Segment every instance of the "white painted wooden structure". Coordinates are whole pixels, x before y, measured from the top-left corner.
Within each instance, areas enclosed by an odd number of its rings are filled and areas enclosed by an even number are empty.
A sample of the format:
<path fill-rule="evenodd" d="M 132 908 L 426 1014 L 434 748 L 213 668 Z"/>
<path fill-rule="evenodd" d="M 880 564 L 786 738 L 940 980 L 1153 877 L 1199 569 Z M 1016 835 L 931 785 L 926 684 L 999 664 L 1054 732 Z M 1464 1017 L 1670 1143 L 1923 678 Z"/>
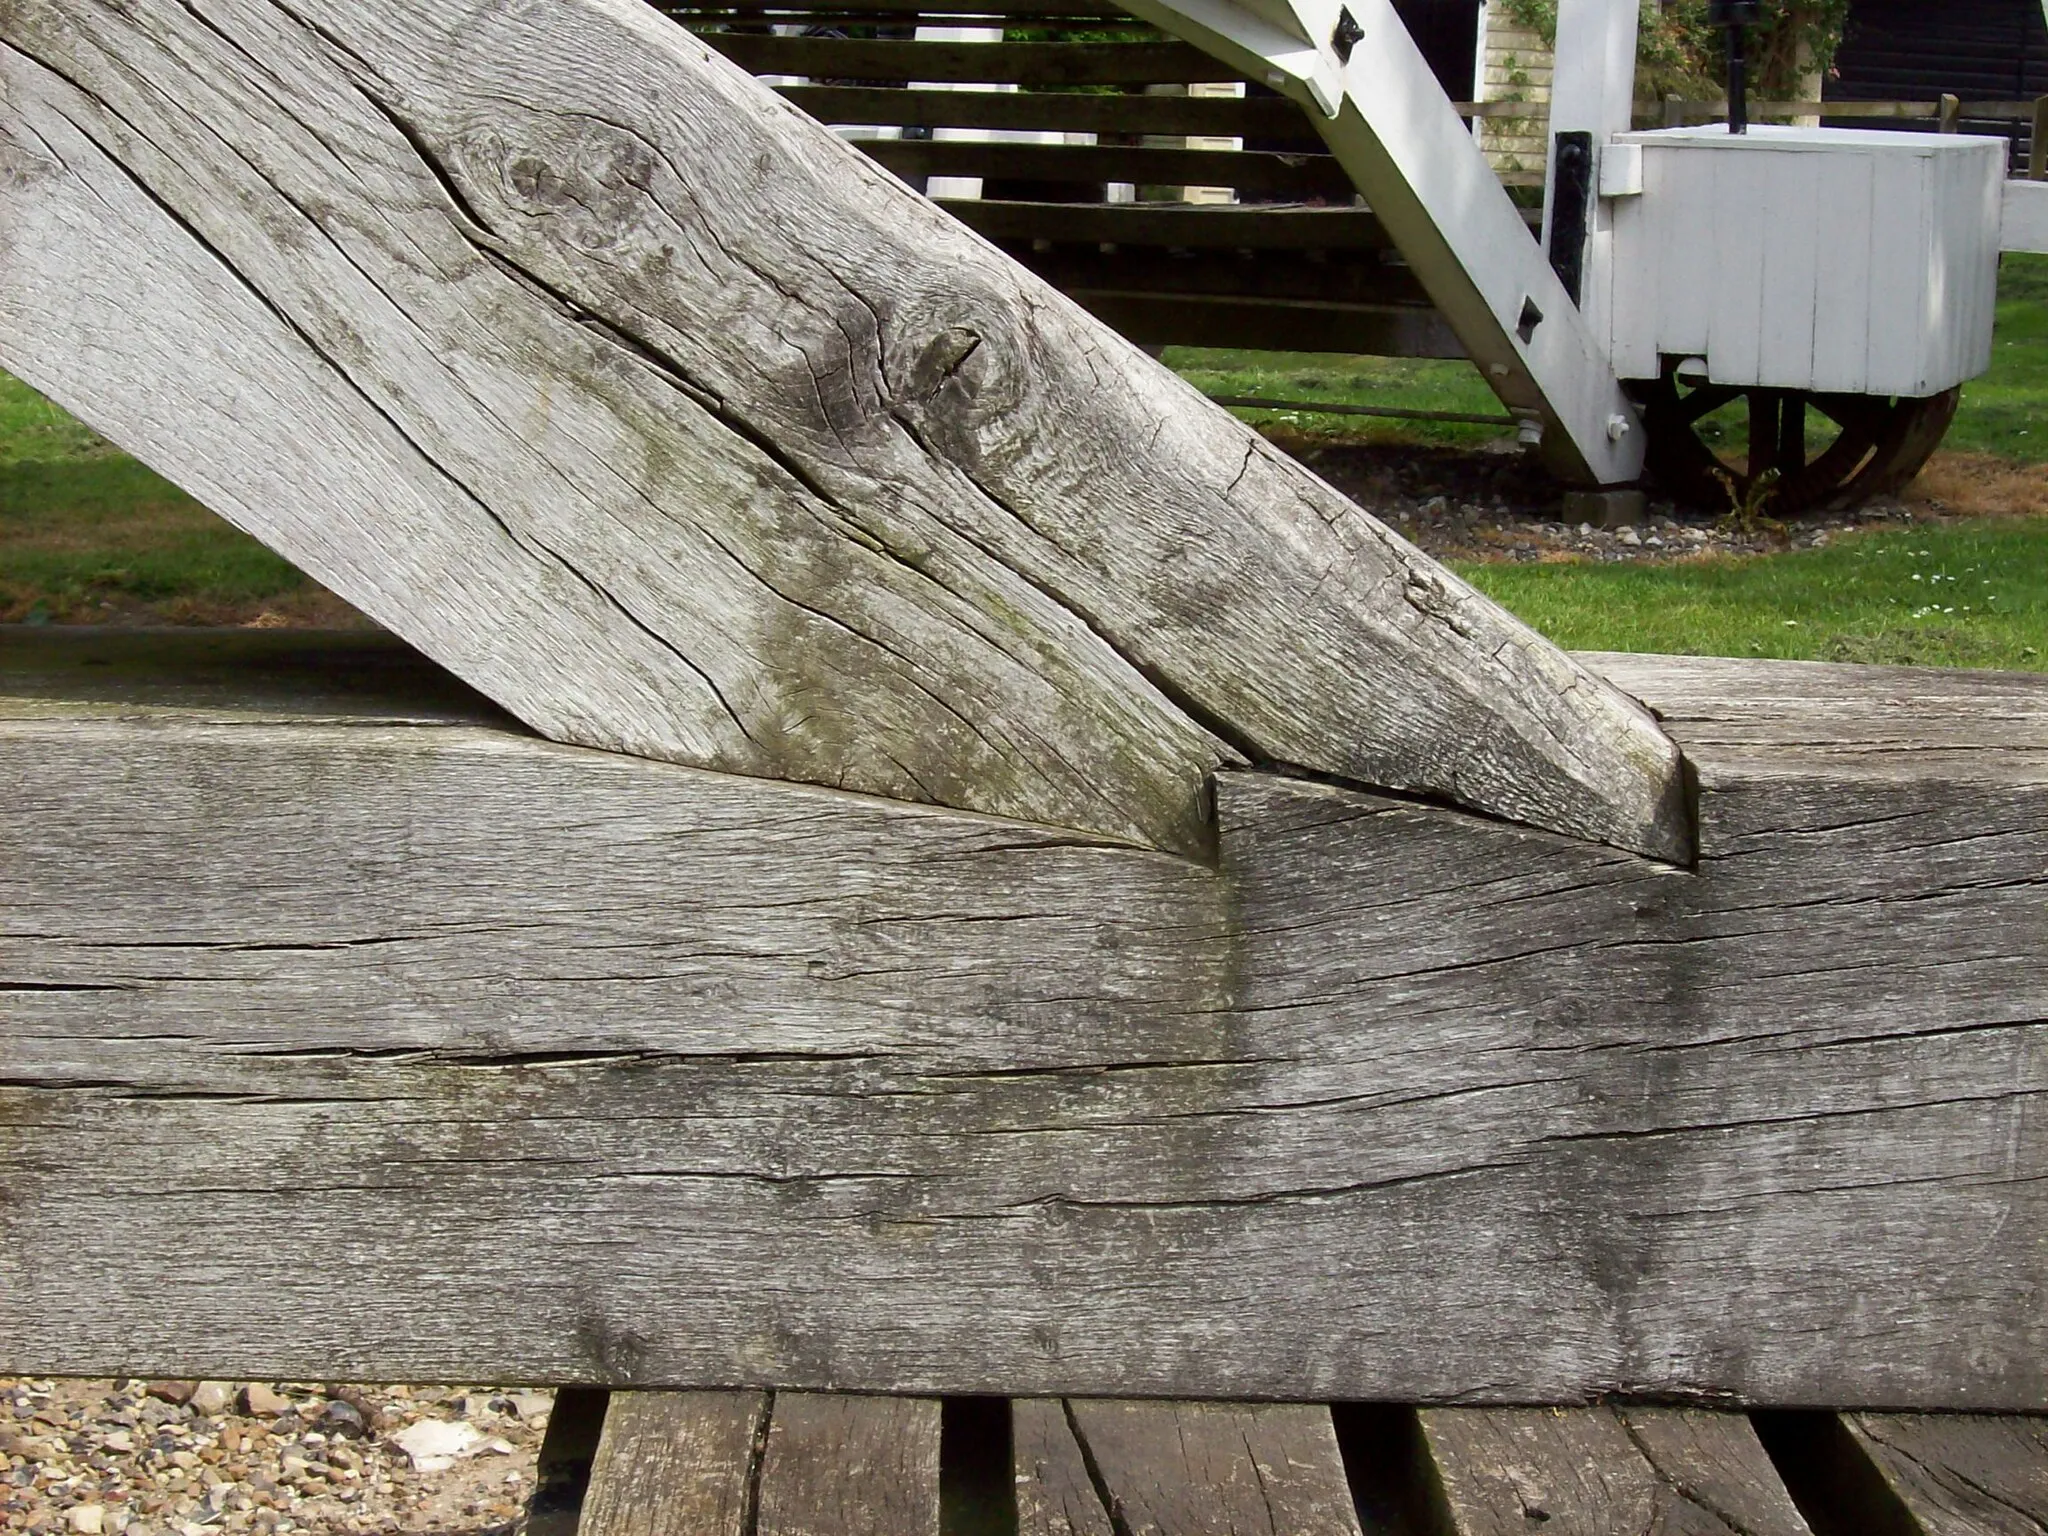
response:
<path fill-rule="evenodd" d="M 1655 378 L 1668 358 L 1700 359 L 1711 383 L 1889 396 L 1929 396 L 1976 377 L 1990 365 L 2007 144 L 2002 139 L 1919 133 L 1756 126 L 1742 136 L 1712 125 L 1623 135 L 1614 147 L 1640 157 L 1641 193 L 1611 199 L 1611 249 L 1600 263 L 1612 271 L 1589 318 L 1609 338 L 1614 368 L 1624 378 Z"/>

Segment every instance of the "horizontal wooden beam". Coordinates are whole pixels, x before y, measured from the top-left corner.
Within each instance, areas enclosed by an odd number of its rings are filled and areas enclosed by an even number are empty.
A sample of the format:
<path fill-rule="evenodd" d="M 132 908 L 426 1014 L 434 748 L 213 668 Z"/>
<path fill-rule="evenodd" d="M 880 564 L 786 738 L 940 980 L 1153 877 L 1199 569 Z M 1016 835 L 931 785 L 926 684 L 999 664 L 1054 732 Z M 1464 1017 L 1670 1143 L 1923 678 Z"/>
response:
<path fill-rule="evenodd" d="M 1055 144 L 1021 144 L 942 140 L 879 139 L 853 141 L 862 152 L 901 176 L 979 176 L 1015 180 L 1102 184 L 1112 181 L 1174 186 L 1217 186 L 1295 201 L 1323 198 L 1349 203 L 1355 195 L 1349 178 L 1332 157 L 1321 153 L 1281 153 L 1204 149 Z"/>
<path fill-rule="evenodd" d="M 189 678 L 154 638 L 7 636 L 0 654 L 37 658 L 0 721 L 0 1371 L 1191 1397 L 1560 1403 L 1613 1392 L 1763 1404 L 2048 1409 L 2048 876 L 2048 679 L 1654 659 L 1599 664 L 1663 712 L 1698 771 L 1701 858 L 1688 870 L 1426 806 L 1258 772 L 1217 776 L 1217 867 L 1050 829 L 590 752 L 527 737 L 427 672 L 415 691 L 387 646 L 261 648 L 250 684 Z"/>
<path fill-rule="evenodd" d="M 1464 357 L 1461 343 L 1438 312 L 1426 305 L 1321 303 L 1109 288 L 1077 288 L 1071 296 L 1091 313 L 1130 337 L 1149 344 L 1266 349 L 1395 357 Z"/>
<path fill-rule="evenodd" d="M 1691 848 L 1679 757 L 1652 719 L 1166 370 L 679 27 L 641 5 L 555 0 L 539 13 L 486 0 L 330 0 L 314 15 L 290 0 L 141 0 L 125 6 L 0 6 L 0 362 L 556 741 L 1031 821 L 1201 859 L 1212 857 L 1205 781 L 1224 764 L 1278 765 L 1445 802 L 1676 861 Z M 719 34 L 726 46 L 839 43 Z M 1116 57 L 1188 57 L 1177 45 L 1139 45 Z"/>
<path fill-rule="evenodd" d="M 832 86 L 782 86 L 777 93 L 825 123 L 1020 130 L 1057 130 L 1120 134 L 1150 134 L 1299 139 L 1310 152 L 1321 153 L 1321 142 L 1295 102 L 1279 97 L 1198 97 L 1182 95 L 1114 95 L 1086 91 L 926 90 Z"/>
<path fill-rule="evenodd" d="M 1031 201 L 941 199 L 939 206 L 986 238 L 999 241 L 1040 239 L 1057 243 L 1130 245 L 1173 249 L 1387 251 L 1393 247 L 1375 213 L 1360 207 L 1258 205 L 1057 204 Z"/>
<path fill-rule="evenodd" d="M 1202 83 L 1240 80 L 1242 75 L 1196 48 L 1176 41 L 1114 42 L 928 42 L 704 32 L 700 39 L 736 64 L 757 75 L 810 77 L 822 81 L 947 82 L 973 84 L 1011 83 L 1047 87 Z"/>

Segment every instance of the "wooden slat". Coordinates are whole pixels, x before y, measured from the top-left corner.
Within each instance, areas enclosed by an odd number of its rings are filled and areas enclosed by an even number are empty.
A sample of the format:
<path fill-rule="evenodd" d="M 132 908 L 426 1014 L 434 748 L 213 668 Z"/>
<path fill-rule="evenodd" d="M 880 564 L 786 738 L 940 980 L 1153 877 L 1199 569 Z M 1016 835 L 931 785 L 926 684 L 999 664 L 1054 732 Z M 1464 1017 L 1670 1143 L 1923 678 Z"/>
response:
<path fill-rule="evenodd" d="M 162 704 L 123 662 L 151 637 L 0 634 L 0 657 L 78 645 L 107 665 L 56 667 L 0 723 L 0 1370 L 16 1373 L 750 1385 L 965 1393 L 1402 1401 L 1568 1401 L 1622 1391 L 1725 1401 L 2024 1410 L 2048 1407 L 2041 1231 L 2047 1215 L 2048 680 L 1773 664 L 1641 660 L 1627 681 L 1668 717 L 1699 771 L 1701 859 L 1689 872 L 1452 812 L 1265 774 L 1219 775 L 1216 866 L 1052 830 L 561 747 L 399 694 L 382 707 L 358 695 L 328 722 L 175 689 Z"/>
<path fill-rule="evenodd" d="M 1116 1531 L 1181 1536 L 1231 1536 L 1251 1532 L 1285 1532 L 1292 1536 L 1358 1536 L 1359 1530 L 1328 1408 L 1307 1405 L 1075 1400 L 1066 1403 L 1066 1416 L 1091 1479 Z M 1063 1503 L 1072 1461 L 1058 1461 Z M 1024 1528 L 1020 1519 L 1020 1536 L 1061 1530 L 1057 1524 Z"/>
<path fill-rule="evenodd" d="M 768 1435 L 769 1397 L 758 1392 L 698 1392 L 690 1393 L 613 1393 L 584 1502 L 580 1536 L 755 1536 L 754 1509 L 762 1446 Z"/>
<path fill-rule="evenodd" d="M 1031 42 L 961 43 L 775 36 L 706 32 L 700 39 L 753 74 L 808 76 L 817 80 L 922 81 L 1062 87 L 1228 81 L 1243 78 L 1198 49 L 1178 42 Z"/>
<path fill-rule="evenodd" d="M 1017 1536 L 1120 1536 L 1071 1425 L 1068 1405 L 1061 1399 L 1021 1399 L 1013 1402 L 1013 1463 L 1016 1494 Z"/>
<path fill-rule="evenodd" d="M 1312 151 L 1318 144 L 1299 107 L 1283 98 L 1110 95 L 1077 91 L 1016 91 L 926 90 L 827 86 L 781 86 L 777 93 L 825 123 L 909 126 L 1300 139 Z"/>
<path fill-rule="evenodd" d="M 1045 252 L 1026 247 L 1013 251 L 1018 260 L 1066 293 L 1111 291 L 1289 301 L 1332 307 L 1365 304 L 1427 308 L 1427 300 L 1408 269 L 1381 261 L 1374 252 L 1328 252 L 1314 261 L 1283 252 L 1170 251 L 1062 245 Z"/>
<path fill-rule="evenodd" d="M 1856 1447 L 1867 1456 L 1891 1498 L 1907 1517 L 1912 1536 L 2039 1536 L 2048 1531 L 2048 1419 L 2007 1416 L 1862 1415 L 1847 1415 L 1844 1422 Z"/>
<path fill-rule="evenodd" d="M 1449 1531 L 1458 1536 L 1522 1536 L 1539 1526 L 1546 1536 L 1614 1536 L 1618 1533 L 1666 1533 L 1670 1536 L 1812 1536 L 1746 1417 L 1736 1414 L 1650 1408 L 1600 1409 L 1426 1410 L 1420 1415 L 1428 1451 L 1435 1464 Z"/>
<path fill-rule="evenodd" d="M 859 140 L 856 146 L 876 161 L 902 176 L 960 175 L 1032 181 L 1095 183 L 1130 181 L 1145 185 L 1231 187 L 1247 193 L 1303 200 L 1317 197 L 1348 201 L 1355 193 L 1341 168 L 1329 156 L 1189 149 L 1056 144 L 1021 144 L 923 140 Z"/>
<path fill-rule="evenodd" d="M 1154 291 L 1142 292 L 1075 289 L 1070 296 L 1098 318 L 1132 340 L 1163 345 L 1252 348 L 1361 355 L 1456 358 L 1464 355 L 1456 337 L 1434 308 L 1411 305 L 1329 305 L 1284 301 L 1242 300 Z"/>
<path fill-rule="evenodd" d="M 1037 240 L 1171 248 L 1253 250 L 1387 250 L 1391 246 L 1377 217 L 1365 208 L 1210 205 L 1080 205 L 1014 201 L 942 200 L 939 207 L 991 240 Z"/>
<path fill-rule="evenodd" d="M 937 1400 L 781 1392 L 775 1396 L 761 1468 L 756 1536 L 939 1536 L 940 1406 Z M 695 1536 L 698 1527 L 677 1526 Z"/>
<path fill-rule="evenodd" d="M 1280 762 L 1674 859 L 1690 848 L 1681 764 L 1654 722 L 1218 408 L 654 12 L 595 0 L 551 3 L 542 26 L 489 0 L 402 7 L 343 0 L 318 15 L 246 0 L 207 16 L 153 0 L 144 6 L 15 8 L 0 14 L 1 361 L 555 740 L 994 814 L 1206 858 L 1205 775 L 1227 762 Z"/>

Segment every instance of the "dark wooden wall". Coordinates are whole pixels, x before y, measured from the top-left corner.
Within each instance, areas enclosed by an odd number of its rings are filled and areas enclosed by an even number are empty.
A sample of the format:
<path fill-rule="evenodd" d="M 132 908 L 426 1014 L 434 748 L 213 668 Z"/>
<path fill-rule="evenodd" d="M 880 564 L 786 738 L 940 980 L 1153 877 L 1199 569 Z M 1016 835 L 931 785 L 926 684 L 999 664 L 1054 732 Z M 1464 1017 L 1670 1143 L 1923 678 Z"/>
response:
<path fill-rule="evenodd" d="M 1479 6 L 1478 0 L 1394 0 L 1395 8 L 1429 62 L 1447 94 L 1456 101 L 1472 101 L 1475 88 Z"/>
<path fill-rule="evenodd" d="M 2048 95 L 2048 27 L 2038 0 L 1855 0 L 1834 79 L 1827 83 L 1828 100 L 1934 100 L 1947 92 L 1968 101 L 2025 100 Z M 2026 153 L 2030 124 L 1964 122 L 1965 132 L 2002 134 L 2013 140 L 2015 160 Z"/>

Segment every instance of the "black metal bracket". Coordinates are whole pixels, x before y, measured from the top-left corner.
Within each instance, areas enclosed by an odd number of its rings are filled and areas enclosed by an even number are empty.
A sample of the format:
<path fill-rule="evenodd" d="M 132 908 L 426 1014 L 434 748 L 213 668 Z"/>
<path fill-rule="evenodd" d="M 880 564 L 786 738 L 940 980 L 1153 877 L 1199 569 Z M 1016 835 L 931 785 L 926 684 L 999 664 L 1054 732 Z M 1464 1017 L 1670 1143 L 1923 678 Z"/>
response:
<path fill-rule="evenodd" d="M 1548 256 L 1551 265 L 1575 304 L 1583 303 L 1584 264 L 1590 233 L 1594 191 L 1594 136 L 1588 131 L 1561 132 L 1555 136 L 1555 159 L 1549 193 L 1552 209 Z"/>
<path fill-rule="evenodd" d="M 1330 39 L 1330 45 L 1341 63 L 1347 64 L 1356 45 L 1365 35 L 1362 28 L 1347 7 L 1341 9 Z"/>

